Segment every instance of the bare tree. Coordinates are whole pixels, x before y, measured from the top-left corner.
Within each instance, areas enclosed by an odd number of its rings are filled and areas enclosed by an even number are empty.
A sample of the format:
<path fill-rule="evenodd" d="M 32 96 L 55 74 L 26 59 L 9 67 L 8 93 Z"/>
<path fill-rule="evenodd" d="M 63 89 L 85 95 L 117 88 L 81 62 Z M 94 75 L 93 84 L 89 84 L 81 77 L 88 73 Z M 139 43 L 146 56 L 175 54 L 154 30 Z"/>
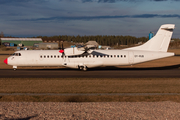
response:
<path fill-rule="evenodd" d="M 1 34 L 1 38 L 4 37 L 4 33 L 2 31 Z"/>

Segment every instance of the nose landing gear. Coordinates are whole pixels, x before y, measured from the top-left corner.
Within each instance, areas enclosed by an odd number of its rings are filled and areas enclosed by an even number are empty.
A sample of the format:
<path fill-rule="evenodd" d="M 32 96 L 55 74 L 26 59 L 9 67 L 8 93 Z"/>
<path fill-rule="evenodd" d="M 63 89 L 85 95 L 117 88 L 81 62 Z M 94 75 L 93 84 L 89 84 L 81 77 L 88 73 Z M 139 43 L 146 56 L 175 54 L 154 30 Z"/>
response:
<path fill-rule="evenodd" d="M 14 71 L 18 70 L 17 69 L 17 66 L 13 66 Z"/>

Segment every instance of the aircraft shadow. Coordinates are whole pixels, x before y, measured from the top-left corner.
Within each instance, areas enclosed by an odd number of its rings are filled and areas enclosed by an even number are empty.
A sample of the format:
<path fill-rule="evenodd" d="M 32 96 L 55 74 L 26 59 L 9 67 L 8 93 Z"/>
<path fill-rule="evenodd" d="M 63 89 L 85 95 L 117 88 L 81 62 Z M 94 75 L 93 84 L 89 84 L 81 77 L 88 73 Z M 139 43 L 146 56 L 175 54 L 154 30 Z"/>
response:
<path fill-rule="evenodd" d="M 6 115 L 0 114 L 0 119 L 7 120 L 29 120 L 38 116 L 38 115 L 31 116 L 23 118 L 8 118 L 4 116 Z"/>
<path fill-rule="evenodd" d="M 163 70 L 174 69 L 178 69 L 180 66 L 180 64 L 176 64 L 178 65 L 165 66 L 159 67 L 152 67 L 138 68 L 123 68 L 122 66 L 122 68 L 111 66 L 113 67 L 100 67 L 92 68 L 88 68 L 88 71 L 99 71 L 114 70 Z M 77 70 L 80 71 L 78 69 L 64 68 L 58 68 L 56 69 L 52 68 L 54 69 L 48 68 L 50 69 L 27 69 L 30 70 L 46 70 L 44 71 L 48 70 L 52 70 L 57 71 L 55 70 L 62 71 L 66 70 L 77 71 Z"/>
<path fill-rule="evenodd" d="M 172 69 L 176 69 L 180 67 L 180 64 L 176 65 L 168 66 L 156 67 L 152 67 L 138 68 L 126 68 L 112 67 L 100 67 L 88 69 L 88 71 L 104 70 L 165 70 Z"/>
<path fill-rule="evenodd" d="M 180 56 L 180 54 L 176 54 L 173 56 Z"/>

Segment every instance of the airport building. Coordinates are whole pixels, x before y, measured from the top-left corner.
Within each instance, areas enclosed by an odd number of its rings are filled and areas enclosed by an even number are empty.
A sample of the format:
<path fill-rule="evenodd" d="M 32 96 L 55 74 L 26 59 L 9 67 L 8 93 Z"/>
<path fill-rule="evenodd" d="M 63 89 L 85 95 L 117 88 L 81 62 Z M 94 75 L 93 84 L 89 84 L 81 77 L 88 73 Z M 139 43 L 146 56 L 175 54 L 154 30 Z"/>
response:
<path fill-rule="evenodd" d="M 39 44 L 34 44 L 35 49 L 36 48 L 43 49 L 58 49 L 59 47 L 58 43 L 37 43 Z"/>
<path fill-rule="evenodd" d="M 8 45 L 12 47 L 15 46 L 32 46 L 37 43 L 42 43 L 43 42 L 41 38 L 0 38 L 1 39 L 1 43 L 4 44 L 6 43 L 7 45 L 8 47 Z"/>

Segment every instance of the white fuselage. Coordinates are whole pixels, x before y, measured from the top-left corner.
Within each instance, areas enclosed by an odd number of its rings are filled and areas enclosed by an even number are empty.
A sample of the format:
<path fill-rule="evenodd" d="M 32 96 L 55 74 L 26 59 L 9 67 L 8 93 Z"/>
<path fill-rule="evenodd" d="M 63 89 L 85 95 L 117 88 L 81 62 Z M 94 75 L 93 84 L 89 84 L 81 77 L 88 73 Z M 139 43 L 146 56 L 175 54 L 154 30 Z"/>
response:
<path fill-rule="evenodd" d="M 18 51 L 14 53 L 16 54 L 9 57 L 8 56 L 7 62 L 8 60 L 8 65 L 17 66 L 65 66 L 71 68 L 77 68 L 80 66 L 85 66 L 89 68 L 101 66 L 113 66 L 130 65 L 148 61 L 166 57 L 173 56 L 174 54 L 175 53 L 159 52 L 146 51 L 142 51 L 120 50 L 94 50 L 95 54 L 84 55 L 63 56 L 62 53 L 59 53 L 59 50 L 25 50 L 23 51 Z M 96 54 L 97 53 L 102 53 L 100 54 Z"/>
<path fill-rule="evenodd" d="M 15 69 L 19 66 L 65 66 L 71 68 L 79 68 L 85 70 L 88 68 L 96 67 L 101 66 L 111 66 L 130 65 L 140 63 L 148 61 L 167 57 L 174 56 L 174 53 L 169 53 L 167 52 L 168 48 L 175 25 L 173 24 L 164 24 L 166 25 L 161 25 L 156 35 L 148 41 L 145 43 L 139 46 L 129 48 L 121 50 L 90 50 L 83 48 L 85 49 L 80 49 L 76 47 L 74 48 L 69 48 L 60 50 L 32 50 L 18 51 L 8 58 L 4 60 L 5 63 L 13 66 L 14 70 Z"/>

